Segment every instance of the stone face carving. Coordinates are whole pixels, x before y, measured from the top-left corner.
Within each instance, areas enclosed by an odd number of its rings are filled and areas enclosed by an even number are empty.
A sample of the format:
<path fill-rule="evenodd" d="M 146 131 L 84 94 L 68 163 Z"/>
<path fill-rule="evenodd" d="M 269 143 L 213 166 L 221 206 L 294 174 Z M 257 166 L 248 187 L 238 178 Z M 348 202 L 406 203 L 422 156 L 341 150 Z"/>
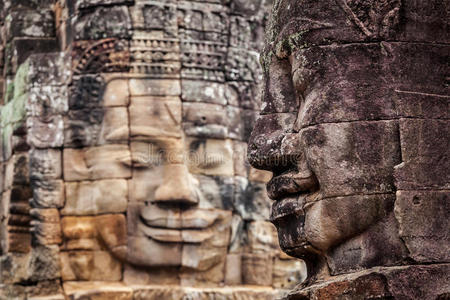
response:
<path fill-rule="evenodd" d="M 46 1 L 21 1 L 0 1 L 0 14 L 11 15 L 5 24 L 10 35 L 0 37 L 0 53 L 5 53 L 8 78 L 0 77 L 0 85 L 6 83 L 4 105 L 1 109 L 0 210 L 0 298 L 36 299 L 42 296 L 54 299 L 74 298 L 169 299 L 274 299 L 303 278 L 304 262 L 283 254 L 278 246 L 275 227 L 269 222 L 270 202 L 263 187 L 268 178 L 266 173 L 250 168 L 246 160 L 246 144 L 259 110 L 259 85 L 262 75 L 258 61 L 269 1 L 221 1 L 103 0 L 57 1 L 50 7 Z M 32 49 L 14 49 L 22 45 L 31 45 L 41 52 L 54 51 L 25 58 Z M 16 29 L 11 20 L 19 22 Z"/>
<path fill-rule="evenodd" d="M 262 110 L 251 136 L 248 149 L 250 163 L 257 168 L 272 171 L 273 177 L 267 185 L 268 194 L 274 201 L 271 212 L 271 220 L 277 226 L 281 247 L 286 253 L 306 260 L 308 264 L 308 280 L 290 294 L 289 299 L 340 299 L 345 296 L 353 299 L 377 297 L 420 299 L 424 295 L 433 300 L 448 297 L 448 276 L 436 278 L 433 287 L 419 279 L 412 285 L 400 280 L 401 276 L 413 277 L 422 272 L 448 273 L 449 252 L 448 225 L 449 216 L 448 203 L 449 190 L 448 157 L 448 79 L 445 65 L 448 58 L 448 35 L 441 30 L 448 24 L 441 2 L 386 1 L 301 1 L 280 0 L 275 2 L 262 59 L 265 81 Z M 378 266 L 375 272 L 367 270 Z"/>

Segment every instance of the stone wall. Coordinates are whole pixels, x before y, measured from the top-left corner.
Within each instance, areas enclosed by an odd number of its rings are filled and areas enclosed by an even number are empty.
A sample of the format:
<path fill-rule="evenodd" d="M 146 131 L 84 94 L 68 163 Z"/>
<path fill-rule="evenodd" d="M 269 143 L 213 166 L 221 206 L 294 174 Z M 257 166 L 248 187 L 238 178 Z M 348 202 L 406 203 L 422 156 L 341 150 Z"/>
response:
<path fill-rule="evenodd" d="M 32 298 L 50 296 L 54 299 L 94 299 L 112 297 L 123 299 L 211 299 L 272 299 L 304 278 L 304 264 L 280 252 L 275 228 L 268 222 L 270 205 L 265 190 L 268 173 L 251 168 L 246 162 L 246 143 L 259 110 L 261 72 L 258 61 L 269 4 L 262 1 L 160 1 L 102 0 L 54 1 L 0 1 L 3 22 L 0 48 L 2 99 L 1 115 L 2 191 L 0 235 L 2 297 Z"/>

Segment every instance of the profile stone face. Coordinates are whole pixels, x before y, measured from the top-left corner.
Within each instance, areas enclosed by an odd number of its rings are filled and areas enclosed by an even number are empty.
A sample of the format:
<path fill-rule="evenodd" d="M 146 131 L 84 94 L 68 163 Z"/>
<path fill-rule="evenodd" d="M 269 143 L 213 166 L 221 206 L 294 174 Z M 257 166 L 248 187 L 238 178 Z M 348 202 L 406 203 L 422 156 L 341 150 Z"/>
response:
<path fill-rule="evenodd" d="M 449 118 L 448 113 L 449 97 L 447 61 L 449 52 L 445 4 L 438 1 L 307 1 L 280 0 L 275 2 L 262 56 L 264 79 L 262 111 L 253 130 L 248 149 L 249 160 L 254 167 L 272 171 L 273 177 L 267 185 L 268 194 L 274 200 L 270 220 L 277 226 L 281 247 L 286 253 L 307 260 L 309 280 L 291 294 L 292 299 L 341 299 L 347 288 L 353 288 L 352 297 L 391 297 L 395 299 L 436 299 L 448 296 L 450 247 L 448 198 L 450 182 L 448 152 Z M 430 286 L 429 281 L 419 278 L 423 271 L 436 281 Z M 401 276 L 418 277 L 406 283 L 400 281 Z M 381 281 L 381 291 L 374 287 Z"/>
<path fill-rule="evenodd" d="M 256 0 L 249 1 L 193 0 L 180 1 L 148 0 L 0 1 L 0 33 L 1 156 L 0 171 L 0 298 L 35 299 L 271 299 L 282 295 L 305 277 L 305 263 L 281 252 L 276 230 L 269 220 L 270 202 L 264 188 L 268 173 L 251 168 L 246 161 L 247 142 L 260 107 L 261 68 L 258 62 L 270 1 Z"/>

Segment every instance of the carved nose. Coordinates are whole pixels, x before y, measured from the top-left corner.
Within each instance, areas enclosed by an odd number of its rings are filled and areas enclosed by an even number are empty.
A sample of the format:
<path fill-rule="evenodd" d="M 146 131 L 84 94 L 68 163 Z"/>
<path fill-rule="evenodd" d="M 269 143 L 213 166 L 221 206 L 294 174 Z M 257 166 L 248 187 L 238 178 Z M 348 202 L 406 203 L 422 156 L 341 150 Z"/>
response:
<path fill-rule="evenodd" d="M 156 189 L 155 194 L 154 202 L 170 204 L 181 204 L 194 205 L 198 203 L 198 197 L 196 192 L 196 188 L 195 180 L 189 172 L 186 165 L 182 164 L 168 164 L 164 166 L 163 183 Z"/>
<path fill-rule="evenodd" d="M 251 165 L 255 168 L 277 172 L 280 169 L 286 169 L 293 165 L 295 165 L 300 152 L 300 147 L 297 143 L 299 141 L 297 133 L 288 133 L 295 121 L 294 114 L 287 114 L 282 114 L 262 115 L 257 121 L 249 141 L 248 152 L 248 159 Z"/>

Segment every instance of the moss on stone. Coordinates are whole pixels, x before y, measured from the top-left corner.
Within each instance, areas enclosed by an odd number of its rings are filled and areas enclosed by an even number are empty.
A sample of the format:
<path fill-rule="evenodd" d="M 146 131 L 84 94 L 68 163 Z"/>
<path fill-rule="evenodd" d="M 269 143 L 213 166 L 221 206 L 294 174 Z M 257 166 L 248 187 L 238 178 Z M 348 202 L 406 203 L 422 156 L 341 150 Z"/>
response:
<path fill-rule="evenodd" d="M 29 59 L 22 64 L 19 67 L 15 76 L 14 85 L 14 98 L 18 97 L 26 93 L 27 91 L 28 80 L 28 76 L 30 68 Z"/>

